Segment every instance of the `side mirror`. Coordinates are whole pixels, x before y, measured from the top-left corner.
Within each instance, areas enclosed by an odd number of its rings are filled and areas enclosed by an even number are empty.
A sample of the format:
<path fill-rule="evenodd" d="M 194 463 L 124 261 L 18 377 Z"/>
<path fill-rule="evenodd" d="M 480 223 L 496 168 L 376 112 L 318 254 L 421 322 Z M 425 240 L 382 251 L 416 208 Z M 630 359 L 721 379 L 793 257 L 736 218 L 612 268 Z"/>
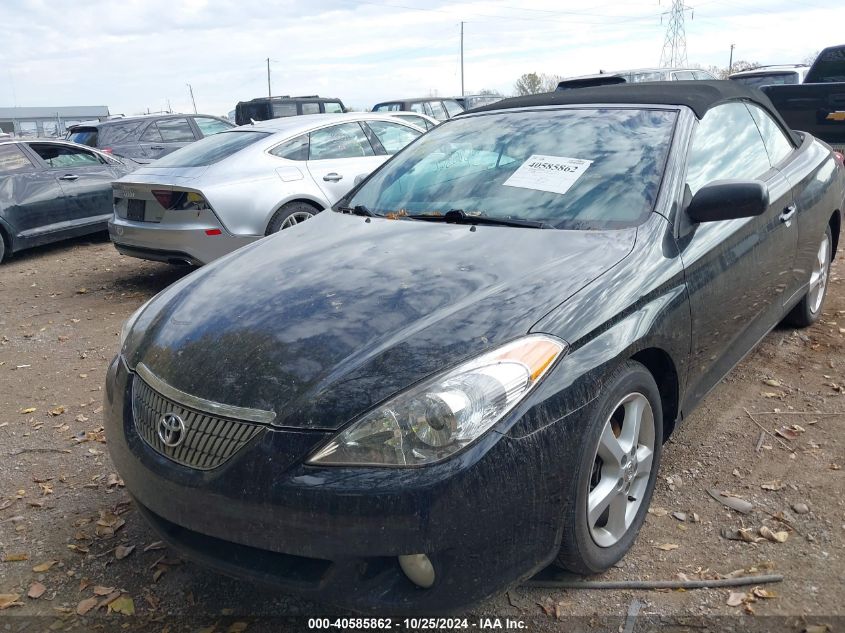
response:
<path fill-rule="evenodd" d="M 758 216 L 764 213 L 769 205 L 769 194 L 767 186 L 761 181 L 722 180 L 713 182 L 701 188 L 692 199 L 686 210 L 688 217 L 695 223 L 719 221 Z"/>

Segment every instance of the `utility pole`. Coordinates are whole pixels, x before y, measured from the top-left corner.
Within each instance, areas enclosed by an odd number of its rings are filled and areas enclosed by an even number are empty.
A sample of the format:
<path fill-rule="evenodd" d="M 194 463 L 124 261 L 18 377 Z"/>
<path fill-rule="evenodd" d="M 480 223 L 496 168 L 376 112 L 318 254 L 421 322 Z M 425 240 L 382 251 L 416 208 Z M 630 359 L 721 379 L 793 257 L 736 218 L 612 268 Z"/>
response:
<path fill-rule="evenodd" d="M 196 113 L 197 115 L 197 109 L 193 93 L 191 84 L 190 83 L 186 83 L 187 87 L 188 87 L 192 102 L 195 115 Z"/>
<path fill-rule="evenodd" d="M 728 75 L 730 75 L 732 70 L 732 63 L 733 53 L 735 45 L 732 43 L 730 46 L 730 54 L 728 70 Z"/>
<path fill-rule="evenodd" d="M 266 60 L 267 64 L 267 77 L 268 93 L 268 97 L 272 97 L 271 85 L 270 72 L 270 60 L 269 56 Z"/>
<path fill-rule="evenodd" d="M 461 71 L 461 97 L 465 96 L 464 81 L 464 26 L 465 22 L 461 20 L 460 43 L 460 49 Z"/>

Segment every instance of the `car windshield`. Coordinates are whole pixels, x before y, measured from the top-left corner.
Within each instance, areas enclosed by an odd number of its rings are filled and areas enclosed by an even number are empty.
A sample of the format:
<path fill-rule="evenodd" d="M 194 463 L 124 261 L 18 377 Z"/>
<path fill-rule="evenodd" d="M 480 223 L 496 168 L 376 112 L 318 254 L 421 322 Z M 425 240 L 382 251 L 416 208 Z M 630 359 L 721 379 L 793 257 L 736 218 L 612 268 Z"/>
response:
<path fill-rule="evenodd" d="M 209 136 L 184 147 L 156 161 L 156 167 L 168 167 L 181 168 L 207 166 L 220 161 L 248 146 L 264 137 L 268 136 L 269 132 L 249 131 L 228 131 Z"/>
<path fill-rule="evenodd" d="M 774 72 L 732 77 L 731 79 L 743 84 L 758 88 L 762 86 L 771 85 L 794 84 L 799 83 L 799 76 L 797 72 L 793 71 L 785 72 Z"/>
<path fill-rule="evenodd" d="M 536 220 L 559 229 L 595 229 L 620 228 L 639 224 L 654 207 L 665 166 L 677 115 L 675 110 L 624 108 L 574 108 L 526 112 L 505 112 L 453 119 L 419 138 L 373 175 L 345 204 L 353 208 L 359 205 L 378 215 L 444 215 L 451 210 L 462 210 L 466 216 L 482 216 L 505 220 Z"/>

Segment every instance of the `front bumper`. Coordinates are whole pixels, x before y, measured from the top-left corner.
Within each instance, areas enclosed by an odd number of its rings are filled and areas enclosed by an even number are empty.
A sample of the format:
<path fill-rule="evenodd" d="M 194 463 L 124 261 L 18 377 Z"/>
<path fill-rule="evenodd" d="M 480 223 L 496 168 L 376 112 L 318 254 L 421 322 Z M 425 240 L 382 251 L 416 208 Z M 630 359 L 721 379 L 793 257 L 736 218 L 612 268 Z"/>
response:
<path fill-rule="evenodd" d="M 256 236 L 231 235 L 209 211 L 201 223 L 195 218 L 183 223 L 166 222 L 137 222 L 113 216 L 108 224 L 109 235 L 117 250 L 123 254 L 134 257 L 171 263 L 189 263 L 195 265 L 205 264 L 260 238 Z M 208 235 L 207 231 L 220 231 L 215 235 Z"/>
<path fill-rule="evenodd" d="M 569 460 L 563 435 L 578 427 L 568 417 L 518 440 L 492 433 L 449 461 L 422 468 L 311 467 L 303 464 L 304 457 L 329 436 L 324 432 L 267 428 L 224 465 L 209 471 L 195 470 L 173 462 L 147 444 L 136 431 L 130 402 L 134 375 L 118 357 L 108 370 L 104 414 L 112 459 L 143 514 L 163 537 L 187 557 L 233 576 L 254 580 L 358 611 L 422 615 L 454 611 L 525 579 L 549 563 L 557 553 Z M 436 581 L 430 589 L 419 589 L 402 573 L 396 556 L 426 552 L 436 568 Z"/>

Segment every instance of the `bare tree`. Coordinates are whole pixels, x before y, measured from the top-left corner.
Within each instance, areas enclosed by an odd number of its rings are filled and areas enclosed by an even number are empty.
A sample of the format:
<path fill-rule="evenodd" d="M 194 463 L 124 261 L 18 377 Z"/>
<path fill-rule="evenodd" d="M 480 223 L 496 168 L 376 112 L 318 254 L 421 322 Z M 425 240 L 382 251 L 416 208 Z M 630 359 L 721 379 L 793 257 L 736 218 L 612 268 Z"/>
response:
<path fill-rule="evenodd" d="M 541 78 L 543 86 L 545 92 L 551 92 L 555 91 L 558 85 L 563 78 L 562 76 L 555 74 L 542 74 Z"/>
<path fill-rule="evenodd" d="M 802 61 L 802 63 L 807 65 L 811 65 L 814 63 L 820 52 L 819 50 L 807 55 Z"/>

